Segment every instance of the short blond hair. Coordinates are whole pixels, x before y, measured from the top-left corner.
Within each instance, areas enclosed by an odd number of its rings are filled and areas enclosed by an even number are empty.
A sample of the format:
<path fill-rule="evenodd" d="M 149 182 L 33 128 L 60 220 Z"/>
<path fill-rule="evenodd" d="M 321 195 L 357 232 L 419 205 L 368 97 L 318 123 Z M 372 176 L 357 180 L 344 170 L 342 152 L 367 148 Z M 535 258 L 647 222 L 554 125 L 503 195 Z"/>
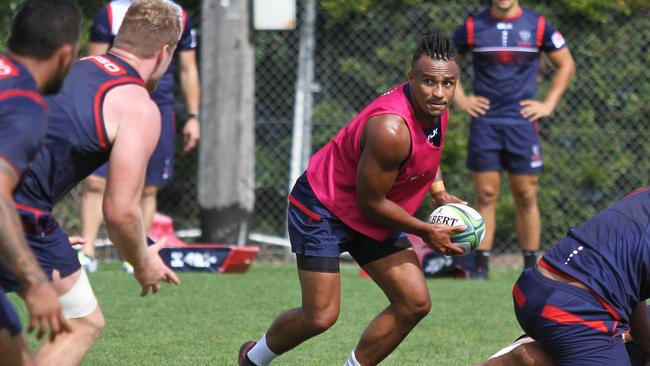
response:
<path fill-rule="evenodd" d="M 129 7 L 125 15 L 114 42 L 114 47 L 125 49 L 139 57 L 146 58 L 151 58 L 164 45 L 175 46 L 179 41 L 182 29 L 182 10 L 180 6 L 168 0 L 135 0 Z"/>

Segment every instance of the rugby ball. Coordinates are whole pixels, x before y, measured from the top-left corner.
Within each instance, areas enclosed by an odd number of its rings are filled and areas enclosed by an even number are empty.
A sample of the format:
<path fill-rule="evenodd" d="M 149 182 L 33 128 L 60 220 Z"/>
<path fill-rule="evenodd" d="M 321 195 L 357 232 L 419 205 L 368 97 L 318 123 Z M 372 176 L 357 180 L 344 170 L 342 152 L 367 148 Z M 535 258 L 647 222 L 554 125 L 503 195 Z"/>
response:
<path fill-rule="evenodd" d="M 463 255 L 469 254 L 478 248 L 485 236 L 485 225 L 482 216 L 475 210 L 467 205 L 456 203 L 451 203 L 436 208 L 429 217 L 428 222 L 434 224 L 442 224 L 452 226 L 466 226 L 466 230 L 452 233 L 450 237 L 452 242 L 463 250 Z"/>

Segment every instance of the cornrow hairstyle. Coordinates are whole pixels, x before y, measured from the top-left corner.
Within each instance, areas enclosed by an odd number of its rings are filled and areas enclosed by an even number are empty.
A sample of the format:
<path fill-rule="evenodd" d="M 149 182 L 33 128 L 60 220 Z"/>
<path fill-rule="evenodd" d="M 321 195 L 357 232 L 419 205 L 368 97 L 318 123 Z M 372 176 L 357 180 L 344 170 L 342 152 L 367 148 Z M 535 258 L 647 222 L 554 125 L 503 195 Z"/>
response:
<path fill-rule="evenodd" d="M 445 33 L 440 30 L 433 30 L 423 34 L 414 53 L 412 61 L 412 65 L 415 65 L 424 55 L 436 60 L 446 61 L 455 60 L 457 54 L 457 50 L 453 41 Z"/>

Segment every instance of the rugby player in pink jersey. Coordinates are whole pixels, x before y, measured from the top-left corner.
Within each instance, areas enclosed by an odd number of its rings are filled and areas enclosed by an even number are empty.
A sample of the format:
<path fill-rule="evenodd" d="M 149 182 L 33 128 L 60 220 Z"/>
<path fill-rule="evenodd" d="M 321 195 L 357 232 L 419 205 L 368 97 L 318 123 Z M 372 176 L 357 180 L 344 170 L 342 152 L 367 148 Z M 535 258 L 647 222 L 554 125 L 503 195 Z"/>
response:
<path fill-rule="evenodd" d="M 462 201 L 445 191 L 439 167 L 448 116 L 448 106 L 451 102 L 459 75 L 455 47 L 452 41 L 440 32 L 431 32 L 423 36 L 414 54 L 407 82 L 394 87 L 366 107 L 324 147 L 311 158 L 306 173 L 301 176 L 292 189 L 288 214 L 290 241 L 296 257 L 302 292 L 302 306 L 283 312 L 257 342 L 245 342 L 239 350 L 239 365 L 267 365 L 276 357 L 330 328 L 337 320 L 340 308 L 339 254 L 347 250 L 387 296 L 389 304 L 367 327 L 345 365 L 375 365 L 388 356 L 431 309 L 431 300 L 419 262 L 405 233 L 418 234 L 433 250 L 450 255 L 462 253 L 460 249 L 451 243 L 450 235 L 455 229 L 449 226 L 424 222 L 412 216 L 428 191 L 436 205 Z"/>

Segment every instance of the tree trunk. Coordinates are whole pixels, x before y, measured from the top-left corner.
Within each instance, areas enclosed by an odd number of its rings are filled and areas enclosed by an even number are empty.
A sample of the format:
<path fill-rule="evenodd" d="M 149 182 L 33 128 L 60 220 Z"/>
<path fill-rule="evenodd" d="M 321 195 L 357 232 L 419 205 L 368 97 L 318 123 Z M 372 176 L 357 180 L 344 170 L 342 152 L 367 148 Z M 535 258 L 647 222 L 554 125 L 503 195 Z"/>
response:
<path fill-rule="evenodd" d="M 254 205 L 254 55 L 249 33 L 249 0 L 203 0 L 201 29 L 202 33 L 201 58 L 202 96 L 202 139 L 200 149 L 198 187 L 198 196 L 201 213 L 202 240 L 206 242 L 218 242 L 243 244 L 247 236 L 248 224 Z"/>

